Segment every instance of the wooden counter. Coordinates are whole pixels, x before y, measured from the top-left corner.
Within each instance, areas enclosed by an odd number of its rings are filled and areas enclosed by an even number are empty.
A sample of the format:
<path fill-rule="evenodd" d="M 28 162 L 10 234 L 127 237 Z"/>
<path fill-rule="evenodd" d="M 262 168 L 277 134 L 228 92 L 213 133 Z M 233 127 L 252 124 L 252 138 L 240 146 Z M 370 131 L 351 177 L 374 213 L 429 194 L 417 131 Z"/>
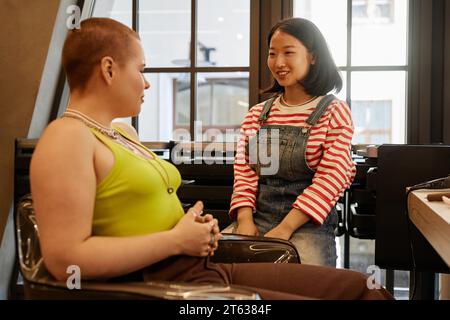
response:
<path fill-rule="evenodd" d="M 446 189 L 444 190 L 418 190 L 411 192 L 408 198 L 408 207 L 410 219 L 429 242 L 450 268 L 450 205 L 447 204 L 441 201 L 427 201 L 427 195 L 431 193 L 445 192 L 450 191 L 450 189 Z M 446 274 L 441 274 L 440 284 L 441 286 L 440 294 L 442 300 L 450 300 L 450 275 Z"/>
<path fill-rule="evenodd" d="M 436 251 L 450 268 L 450 205 L 447 204 L 441 201 L 427 201 L 427 195 L 431 193 L 446 192 L 450 192 L 450 188 L 444 190 L 418 190 L 411 192 L 408 198 L 408 203 L 409 217 L 414 224 L 430 243 Z"/>

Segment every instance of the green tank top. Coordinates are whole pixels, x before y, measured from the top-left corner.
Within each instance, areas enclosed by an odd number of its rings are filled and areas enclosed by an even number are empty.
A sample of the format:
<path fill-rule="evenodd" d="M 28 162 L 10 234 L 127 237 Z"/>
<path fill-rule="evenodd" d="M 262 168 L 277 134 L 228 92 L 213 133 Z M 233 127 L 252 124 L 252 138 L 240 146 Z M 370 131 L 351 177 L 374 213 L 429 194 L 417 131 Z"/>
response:
<path fill-rule="evenodd" d="M 175 226 L 185 213 L 177 196 L 176 191 L 181 183 L 181 177 L 175 166 L 159 158 L 149 150 L 155 160 L 147 160 L 136 155 L 131 151 L 106 137 L 94 129 L 90 129 L 94 135 L 112 151 L 115 159 L 114 165 L 106 177 L 97 185 L 93 221 L 92 235 L 101 236 L 135 236 L 168 230 Z M 123 136 L 134 141 L 126 132 L 118 127 L 114 128 Z M 170 186 L 174 188 L 174 192 L 170 195 L 167 191 L 167 174 L 169 178 Z"/>

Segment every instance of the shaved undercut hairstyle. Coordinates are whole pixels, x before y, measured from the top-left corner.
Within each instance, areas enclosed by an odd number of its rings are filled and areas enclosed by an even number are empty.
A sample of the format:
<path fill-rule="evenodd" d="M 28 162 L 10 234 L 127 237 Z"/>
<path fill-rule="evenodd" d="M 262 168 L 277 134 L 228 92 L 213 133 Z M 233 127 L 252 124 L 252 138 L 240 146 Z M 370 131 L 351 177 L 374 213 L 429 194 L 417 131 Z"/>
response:
<path fill-rule="evenodd" d="M 140 40 L 138 34 L 127 26 L 115 20 L 108 18 L 91 18 L 82 21 L 80 25 L 80 29 L 69 30 L 62 52 L 62 63 L 71 91 L 76 90 L 84 91 L 85 87 L 92 75 L 95 68 L 105 56 L 111 56 L 119 65 L 123 66 L 130 57 L 132 53 L 131 48 L 131 41 Z"/>

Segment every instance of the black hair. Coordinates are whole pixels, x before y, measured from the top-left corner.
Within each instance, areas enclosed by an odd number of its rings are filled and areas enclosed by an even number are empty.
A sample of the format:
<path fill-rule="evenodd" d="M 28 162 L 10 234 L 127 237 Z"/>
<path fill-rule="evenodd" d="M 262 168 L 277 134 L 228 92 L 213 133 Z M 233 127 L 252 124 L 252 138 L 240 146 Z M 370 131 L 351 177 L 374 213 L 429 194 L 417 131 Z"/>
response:
<path fill-rule="evenodd" d="M 300 83 L 308 94 L 314 96 L 319 96 L 327 94 L 334 89 L 338 93 L 342 88 L 342 78 L 329 50 L 325 39 L 319 29 L 309 20 L 301 18 L 289 18 L 279 22 L 273 26 L 268 35 L 267 39 L 267 43 L 269 47 L 272 38 L 275 32 L 279 30 L 296 38 L 302 43 L 315 59 L 315 63 L 310 65 L 309 73 Z M 284 92 L 284 87 L 279 84 L 274 78 L 271 86 L 263 91 L 263 93 L 277 93 Z"/>

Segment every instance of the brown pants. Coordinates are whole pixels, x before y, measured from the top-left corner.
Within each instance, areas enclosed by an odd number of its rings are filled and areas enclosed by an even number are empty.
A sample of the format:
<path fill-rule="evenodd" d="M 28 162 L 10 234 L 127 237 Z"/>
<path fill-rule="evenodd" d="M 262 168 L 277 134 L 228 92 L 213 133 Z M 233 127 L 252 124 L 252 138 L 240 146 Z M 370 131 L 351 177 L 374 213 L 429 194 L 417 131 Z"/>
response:
<path fill-rule="evenodd" d="M 170 281 L 194 283 L 203 283 L 229 285 L 251 289 L 259 293 L 263 299 L 274 300 L 280 299 L 284 300 L 323 299 L 329 299 L 334 300 L 338 299 L 349 300 L 359 299 L 368 300 L 394 299 L 384 288 L 378 289 L 368 289 L 367 284 L 367 278 L 364 274 L 349 270 L 298 264 L 249 263 L 231 264 L 219 264 L 211 263 L 208 259 L 183 256 L 177 256 L 162 261 L 145 269 L 143 275 L 145 281 Z"/>

